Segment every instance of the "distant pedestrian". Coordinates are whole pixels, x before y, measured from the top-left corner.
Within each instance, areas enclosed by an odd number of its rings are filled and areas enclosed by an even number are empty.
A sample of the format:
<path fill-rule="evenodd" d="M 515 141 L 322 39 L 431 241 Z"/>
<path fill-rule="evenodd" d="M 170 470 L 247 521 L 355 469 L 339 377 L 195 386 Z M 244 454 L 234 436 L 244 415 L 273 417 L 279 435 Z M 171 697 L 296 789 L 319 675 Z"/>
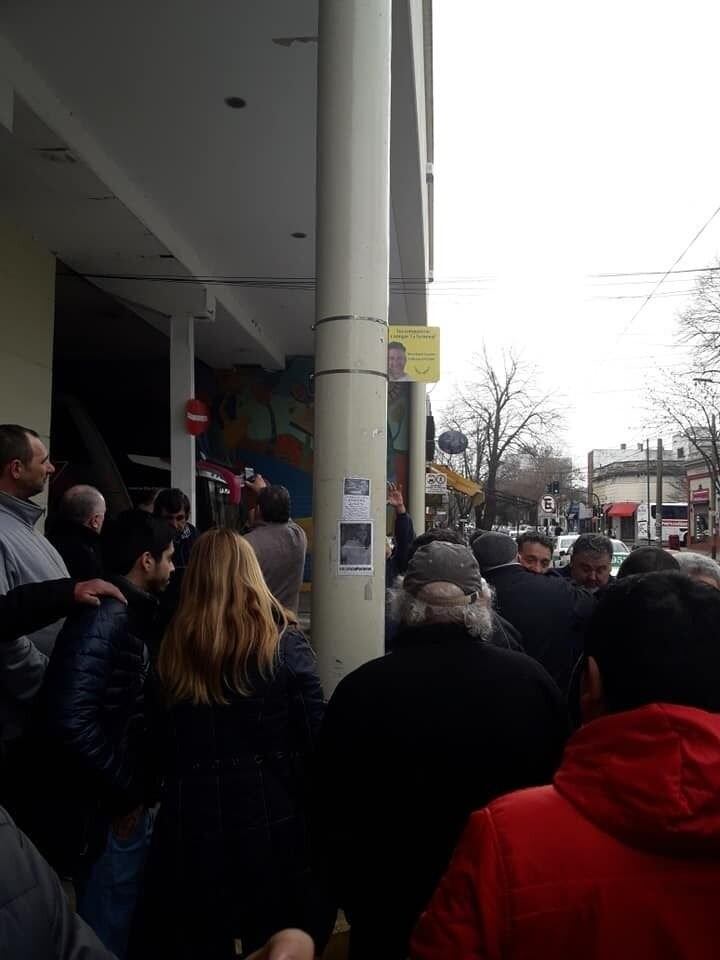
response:
<path fill-rule="evenodd" d="M 688 551 L 672 554 L 681 571 L 694 580 L 708 585 L 716 589 L 720 589 L 720 565 L 714 560 L 706 555 Z"/>
<path fill-rule="evenodd" d="M 42 493 L 54 471 L 47 449 L 35 431 L 18 425 L 0 425 L 0 595 L 19 585 L 69 577 L 68 570 L 59 553 L 35 528 L 45 510 L 30 499 Z M 49 654 L 62 624 L 62 619 L 27 636 L 21 636 L 0 648 L 0 730 L 3 742 L 18 738 L 21 731 L 28 707 L 41 685 Z"/>
<path fill-rule="evenodd" d="M 405 960 L 411 929 L 446 866 L 469 812 L 508 790 L 549 781 L 560 757 L 567 724 L 561 695 L 545 671 L 529 657 L 486 643 L 492 629 L 490 592 L 468 547 L 456 543 L 432 542 L 414 552 L 402 584 L 392 598 L 402 627 L 391 654 L 365 664 L 345 677 L 332 695 L 322 729 L 317 763 L 318 837 L 332 883 L 351 924 L 351 956 L 357 960 Z"/>
<path fill-rule="evenodd" d="M 680 566 L 676 556 L 658 546 L 642 546 L 632 551 L 626 558 L 621 565 L 616 578 L 620 580 L 628 576 L 661 571 L 679 570 Z M 720 573 L 720 567 L 717 572 Z"/>
<path fill-rule="evenodd" d="M 518 561 L 525 569 L 537 574 L 545 574 L 551 567 L 553 548 L 553 542 L 551 538 L 539 533 L 528 532 L 520 536 L 517 540 Z"/>
<path fill-rule="evenodd" d="M 246 535 L 246 539 L 255 552 L 265 580 L 272 594 L 282 606 L 296 615 L 299 608 L 299 597 L 303 579 L 307 547 L 307 538 L 303 529 L 291 519 L 291 507 L 290 494 L 284 486 L 267 484 L 262 476 L 257 475 L 255 480 L 246 484 L 257 494 L 257 502 L 250 531 Z M 362 544 L 353 542 L 350 548 L 364 557 L 368 549 Z"/>
<path fill-rule="evenodd" d="M 330 923 L 316 903 L 306 833 L 303 778 L 324 710 L 323 696 L 311 647 L 269 591 L 252 548 L 236 531 L 219 527 L 199 537 L 185 577 L 180 606 L 163 642 L 158 661 L 153 761 L 165 783 L 146 872 L 145 890 L 130 956 L 147 960 L 221 960 L 233 956 L 234 940 L 241 940 L 245 953 L 259 947 L 270 934 L 284 927 L 301 927 L 321 940 Z"/>
<path fill-rule="evenodd" d="M 500 615 L 511 623 L 520 633 L 525 652 L 542 664 L 565 694 L 569 692 L 572 675 L 583 651 L 584 629 L 594 609 L 594 601 L 591 593 L 564 579 L 533 574 L 518 563 L 516 543 L 510 537 L 500 533 L 489 532 L 473 542 L 473 550 L 483 575 L 495 592 L 496 609 Z"/>
<path fill-rule="evenodd" d="M 57 512 L 52 518 L 52 524 L 48 533 L 48 538 L 63 558 L 72 577 L 79 579 L 90 579 L 102 576 L 103 568 L 100 536 L 106 516 L 106 504 L 103 495 L 94 487 L 86 485 L 75 485 L 67 490 L 61 499 Z"/>
<path fill-rule="evenodd" d="M 145 808 L 148 791 L 143 710 L 143 695 L 148 666 L 146 643 L 157 608 L 156 596 L 165 589 L 172 573 L 173 532 L 168 524 L 141 511 L 127 511 L 109 528 L 105 549 L 107 568 L 127 603 L 109 599 L 68 619 L 58 637 L 29 733 L 23 768 L 23 801 L 13 813 L 60 875 L 72 877 L 78 891 L 79 912 L 121 960 L 124 953 L 147 844 L 148 823 Z"/>

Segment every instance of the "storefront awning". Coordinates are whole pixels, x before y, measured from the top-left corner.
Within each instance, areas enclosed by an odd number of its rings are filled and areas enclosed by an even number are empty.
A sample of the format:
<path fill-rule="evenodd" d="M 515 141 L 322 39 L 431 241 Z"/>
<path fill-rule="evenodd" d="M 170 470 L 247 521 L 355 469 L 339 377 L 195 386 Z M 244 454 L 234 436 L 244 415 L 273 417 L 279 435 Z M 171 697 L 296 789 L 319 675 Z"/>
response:
<path fill-rule="evenodd" d="M 432 471 L 444 474 L 447 478 L 449 487 L 457 492 L 464 494 L 471 497 L 482 496 L 483 492 L 482 486 L 471 480 L 461 476 L 450 468 L 441 464 L 434 463 L 430 465 Z"/>
<path fill-rule="evenodd" d="M 608 517 L 628 518 L 634 515 L 639 504 L 634 502 L 619 502 L 611 505 L 606 512 Z"/>

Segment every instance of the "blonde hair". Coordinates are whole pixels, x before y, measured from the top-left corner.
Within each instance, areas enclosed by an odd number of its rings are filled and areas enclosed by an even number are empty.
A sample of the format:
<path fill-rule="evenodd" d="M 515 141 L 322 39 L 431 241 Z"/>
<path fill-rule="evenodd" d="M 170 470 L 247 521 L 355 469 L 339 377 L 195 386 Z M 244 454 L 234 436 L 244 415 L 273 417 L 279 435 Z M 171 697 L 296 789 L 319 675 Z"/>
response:
<path fill-rule="evenodd" d="M 183 581 L 178 609 L 164 637 L 159 654 L 157 668 L 168 702 L 190 701 L 194 704 L 227 703 L 228 690 L 248 696 L 252 691 L 251 674 L 256 671 L 263 677 L 271 676 L 275 667 L 279 638 L 289 622 L 285 611 L 269 591 L 252 547 L 233 529 L 219 528 L 205 532 L 195 543 Z"/>

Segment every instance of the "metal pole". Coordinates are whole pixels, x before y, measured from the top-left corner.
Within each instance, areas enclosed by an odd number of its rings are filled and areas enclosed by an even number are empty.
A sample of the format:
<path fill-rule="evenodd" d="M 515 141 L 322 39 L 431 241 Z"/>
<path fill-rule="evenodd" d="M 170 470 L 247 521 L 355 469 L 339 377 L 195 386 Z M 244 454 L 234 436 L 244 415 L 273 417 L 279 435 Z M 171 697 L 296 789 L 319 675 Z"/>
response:
<path fill-rule="evenodd" d="M 646 441 L 647 492 L 647 520 L 646 524 L 647 542 L 649 546 L 651 542 L 651 533 L 650 529 L 651 517 L 651 504 L 650 500 L 651 494 L 650 467 L 650 441 L 648 437 Z"/>
<path fill-rule="evenodd" d="M 319 16 L 317 172 L 317 261 L 316 266 L 314 520 L 312 634 L 327 695 L 343 677 L 364 662 L 381 654 L 384 646 L 387 417 L 387 352 L 389 280 L 389 192 L 391 57 L 391 0 L 321 0 Z M 343 514 L 343 481 L 347 476 L 370 480 L 369 510 L 360 534 L 372 533 L 372 570 L 360 571 L 364 564 L 349 560 L 349 551 L 341 549 L 339 524 Z"/>
<path fill-rule="evenodd" d="M 408 493 L 408 510 L 411 516 L 416 535 L 425 532 L 425 495 L 427 408 L 426 387 L 424 383 L 411 383 L 410 388 L 409 458 Z"/>
<path fill-rule="evenodd" d="M 711 472 L 711 488 L 710 511 L 710 518 L 712 526 L 711 556 L 714 561 L 717 557 L 717 466 L 714 462 Z M 716 428 L 716 415 L 713 413 L 711 422 L 712 426 L 712 439 L 713 447 L 715 450 L 717 437 Z"/>
<path fill-rule="evenodd" d="M 658 533 L 659 546 L 662 546 L 663 541 L 662 537 L 663 503 L 663 443 L 662 439 L 658 438 L 657 443 L 657 464 L 656 507 L 656 521 Z"/>
<path fill-rule="evenodd" d="M 194 321 L 192 315 L 172 316 L 170 326 L 170 413 L 171 467 L 171 486 L 182 490 L 189 499 L 191 506 L 191 516 L 196 519 L 196 454 L 195 437 L 188 434 L 185 421 L 186 415 L 185 407 L 188 400 L 194 397 L 194 365 L 195 361 L 194 338 Z"/>

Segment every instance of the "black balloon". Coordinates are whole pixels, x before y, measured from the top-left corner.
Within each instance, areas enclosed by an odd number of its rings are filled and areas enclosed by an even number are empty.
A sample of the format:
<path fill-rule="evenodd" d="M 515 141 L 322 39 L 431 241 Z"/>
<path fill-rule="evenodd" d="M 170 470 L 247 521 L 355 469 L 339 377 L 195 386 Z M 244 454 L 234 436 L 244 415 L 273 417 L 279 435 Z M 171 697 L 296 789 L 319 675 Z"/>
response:
<path fill-rule="evenodd" d="M 447 430 L 440 435 L 438 439 L 438 445 L 443 452 L 450 454 L 458 454 L 463 452 L 467 449 L 468 443 L 467 437 L 461 432 L 456 430 Z"/>

